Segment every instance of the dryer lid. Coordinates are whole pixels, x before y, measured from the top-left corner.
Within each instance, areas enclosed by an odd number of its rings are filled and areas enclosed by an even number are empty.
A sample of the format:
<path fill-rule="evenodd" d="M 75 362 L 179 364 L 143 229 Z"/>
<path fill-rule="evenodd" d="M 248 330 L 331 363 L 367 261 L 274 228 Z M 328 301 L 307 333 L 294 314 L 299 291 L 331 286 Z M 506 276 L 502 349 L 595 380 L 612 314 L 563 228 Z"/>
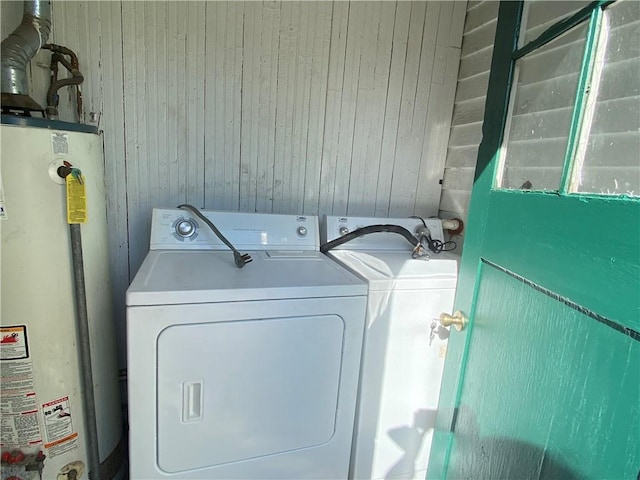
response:
<path fill-rule="evenodd" d="M 126 299 L 128 306 L 159 305 L 194 303 L 235 302 L 258 300 L 354 296 L 363 296 L 367 294 L 367 284 L 317 251 L 265 251 L 249 252 L 254 260 L 242 269 L 236 268 L 230 251 L 176 250 L 154 250 L 149 252 L 127 292 Z"/>

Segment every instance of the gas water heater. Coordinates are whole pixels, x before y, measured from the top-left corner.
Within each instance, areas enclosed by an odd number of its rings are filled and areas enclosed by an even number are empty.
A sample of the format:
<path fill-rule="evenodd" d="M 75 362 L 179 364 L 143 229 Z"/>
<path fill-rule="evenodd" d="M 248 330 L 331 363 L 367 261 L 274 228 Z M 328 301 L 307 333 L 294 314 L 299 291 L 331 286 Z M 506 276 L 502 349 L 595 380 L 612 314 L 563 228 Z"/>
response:
<path fill-rule="evenodd" d="M 110 479 L 123 476 L 125 449 L 123 441 L 109 275 L 105 190 L 102 138 L 94 127 L 35 118 L 3 116 L 0 131 L 0 166 L 1 302 L 0 337 L 1 479 L 53 479 L 58 480 L 87 479 L 90 472 L 93 478 Z M 66 182 L 58 173 L 61 166 L 80 169 L 83 180 L 87 220 L 81 228 L 89 339 L 78 335 L 75 285 L 67 207 Z M 86 360 L 80 354 L 80 344 L 90 341 L 96 428 L 88 432 L 82 378 Z M 90 452 L 95 446 L 91 439 L 91 432 L 97 439 L 100 465 L 92 464 Z"/>

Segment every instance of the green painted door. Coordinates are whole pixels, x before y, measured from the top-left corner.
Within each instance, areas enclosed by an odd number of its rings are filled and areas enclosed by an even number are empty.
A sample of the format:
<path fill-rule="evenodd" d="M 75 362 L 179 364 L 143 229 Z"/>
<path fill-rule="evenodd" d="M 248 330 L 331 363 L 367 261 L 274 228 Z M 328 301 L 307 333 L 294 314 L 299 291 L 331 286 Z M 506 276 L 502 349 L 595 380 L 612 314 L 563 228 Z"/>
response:
<path fill-rule="evenodd" d="M 465 330 L 451 332 L 428 478 L 503 479 L 640 479 L 640 165 L 640 2 L 629 0 L 576 5 L 576 13 L 539 27 L 536 22 L 550 6 L 544 3 L 503 2 L 500 7 L 483 130 L 455 307 L 470 319 Z"/>

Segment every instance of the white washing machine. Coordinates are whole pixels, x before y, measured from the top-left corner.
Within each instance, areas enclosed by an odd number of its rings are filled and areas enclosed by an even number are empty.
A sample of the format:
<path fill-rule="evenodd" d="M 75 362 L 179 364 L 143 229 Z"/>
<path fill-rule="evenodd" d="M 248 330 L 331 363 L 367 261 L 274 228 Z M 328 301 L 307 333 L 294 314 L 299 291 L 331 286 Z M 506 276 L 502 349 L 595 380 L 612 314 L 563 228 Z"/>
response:
<path fill-rule="evenodd" d="M 394 233 L 371 233 L 344 244 L 326 253 L 334 260 L 369 283 L 369 291 L 358 402 L 350 471 L 350 479 L 425 479 L 447 346 L 448 330 L 438 325 L 440 312 L 451 312 L 457 280 L 458 256 L 445 252 L 416 259 L 412 258 L 412 245 L 403 237 Z M 321 229 L 323 244 L 362 227 L 381 224 L 399 225 L 412 233 L 426 224 L 433 239 L 444 241 L 441 220 L 411 218 L 395 219 L 341 217 L 324 217 Z"/>
<path fill-rule="evenodd" d="M 237 269 L 231 253 L 201 220 L 188 211 L 175 209 L 153 210 L 150 251 L 127 292 L 128 389 L 130 430 L 130 473 L 132 479 L 347 479 L 353 427 L 367 291 L 366 283 L 319 253 L 318 217 L 217 212 L 203 212 L 238 250 L 251 254 L 252 262 Z"/>

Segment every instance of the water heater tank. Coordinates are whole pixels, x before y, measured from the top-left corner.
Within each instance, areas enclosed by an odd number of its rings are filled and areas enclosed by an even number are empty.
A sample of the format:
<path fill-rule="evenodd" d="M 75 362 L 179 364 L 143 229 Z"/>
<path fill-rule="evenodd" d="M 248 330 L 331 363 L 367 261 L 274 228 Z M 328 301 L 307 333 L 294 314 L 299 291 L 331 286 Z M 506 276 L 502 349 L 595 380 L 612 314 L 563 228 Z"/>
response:
<path fill-rule="evenodd" d="M 123 440 L 109 274 L 105 190 L 102 138 L 93 127 L 32 118 L 26 119 L 3 116 L 0 131 L 0 198 L 1 270 L 0 364 L 1 370 L 0 400 L 1 416 L 0 449 L 2 457 L 1 479 L 53 479 L 58 480 L 85 479 L 98 468 L 101 480 L 122 476 L 125 451 Z M 97 427 L 100 466 L 91 465 L 81 379 L 82 364 L 79 353 L 69 226 L 67 222 L 66 188 L 56 169 L 65 162 L 80 169 L 85 179 L 88 221 L 81 228 Z"/>

